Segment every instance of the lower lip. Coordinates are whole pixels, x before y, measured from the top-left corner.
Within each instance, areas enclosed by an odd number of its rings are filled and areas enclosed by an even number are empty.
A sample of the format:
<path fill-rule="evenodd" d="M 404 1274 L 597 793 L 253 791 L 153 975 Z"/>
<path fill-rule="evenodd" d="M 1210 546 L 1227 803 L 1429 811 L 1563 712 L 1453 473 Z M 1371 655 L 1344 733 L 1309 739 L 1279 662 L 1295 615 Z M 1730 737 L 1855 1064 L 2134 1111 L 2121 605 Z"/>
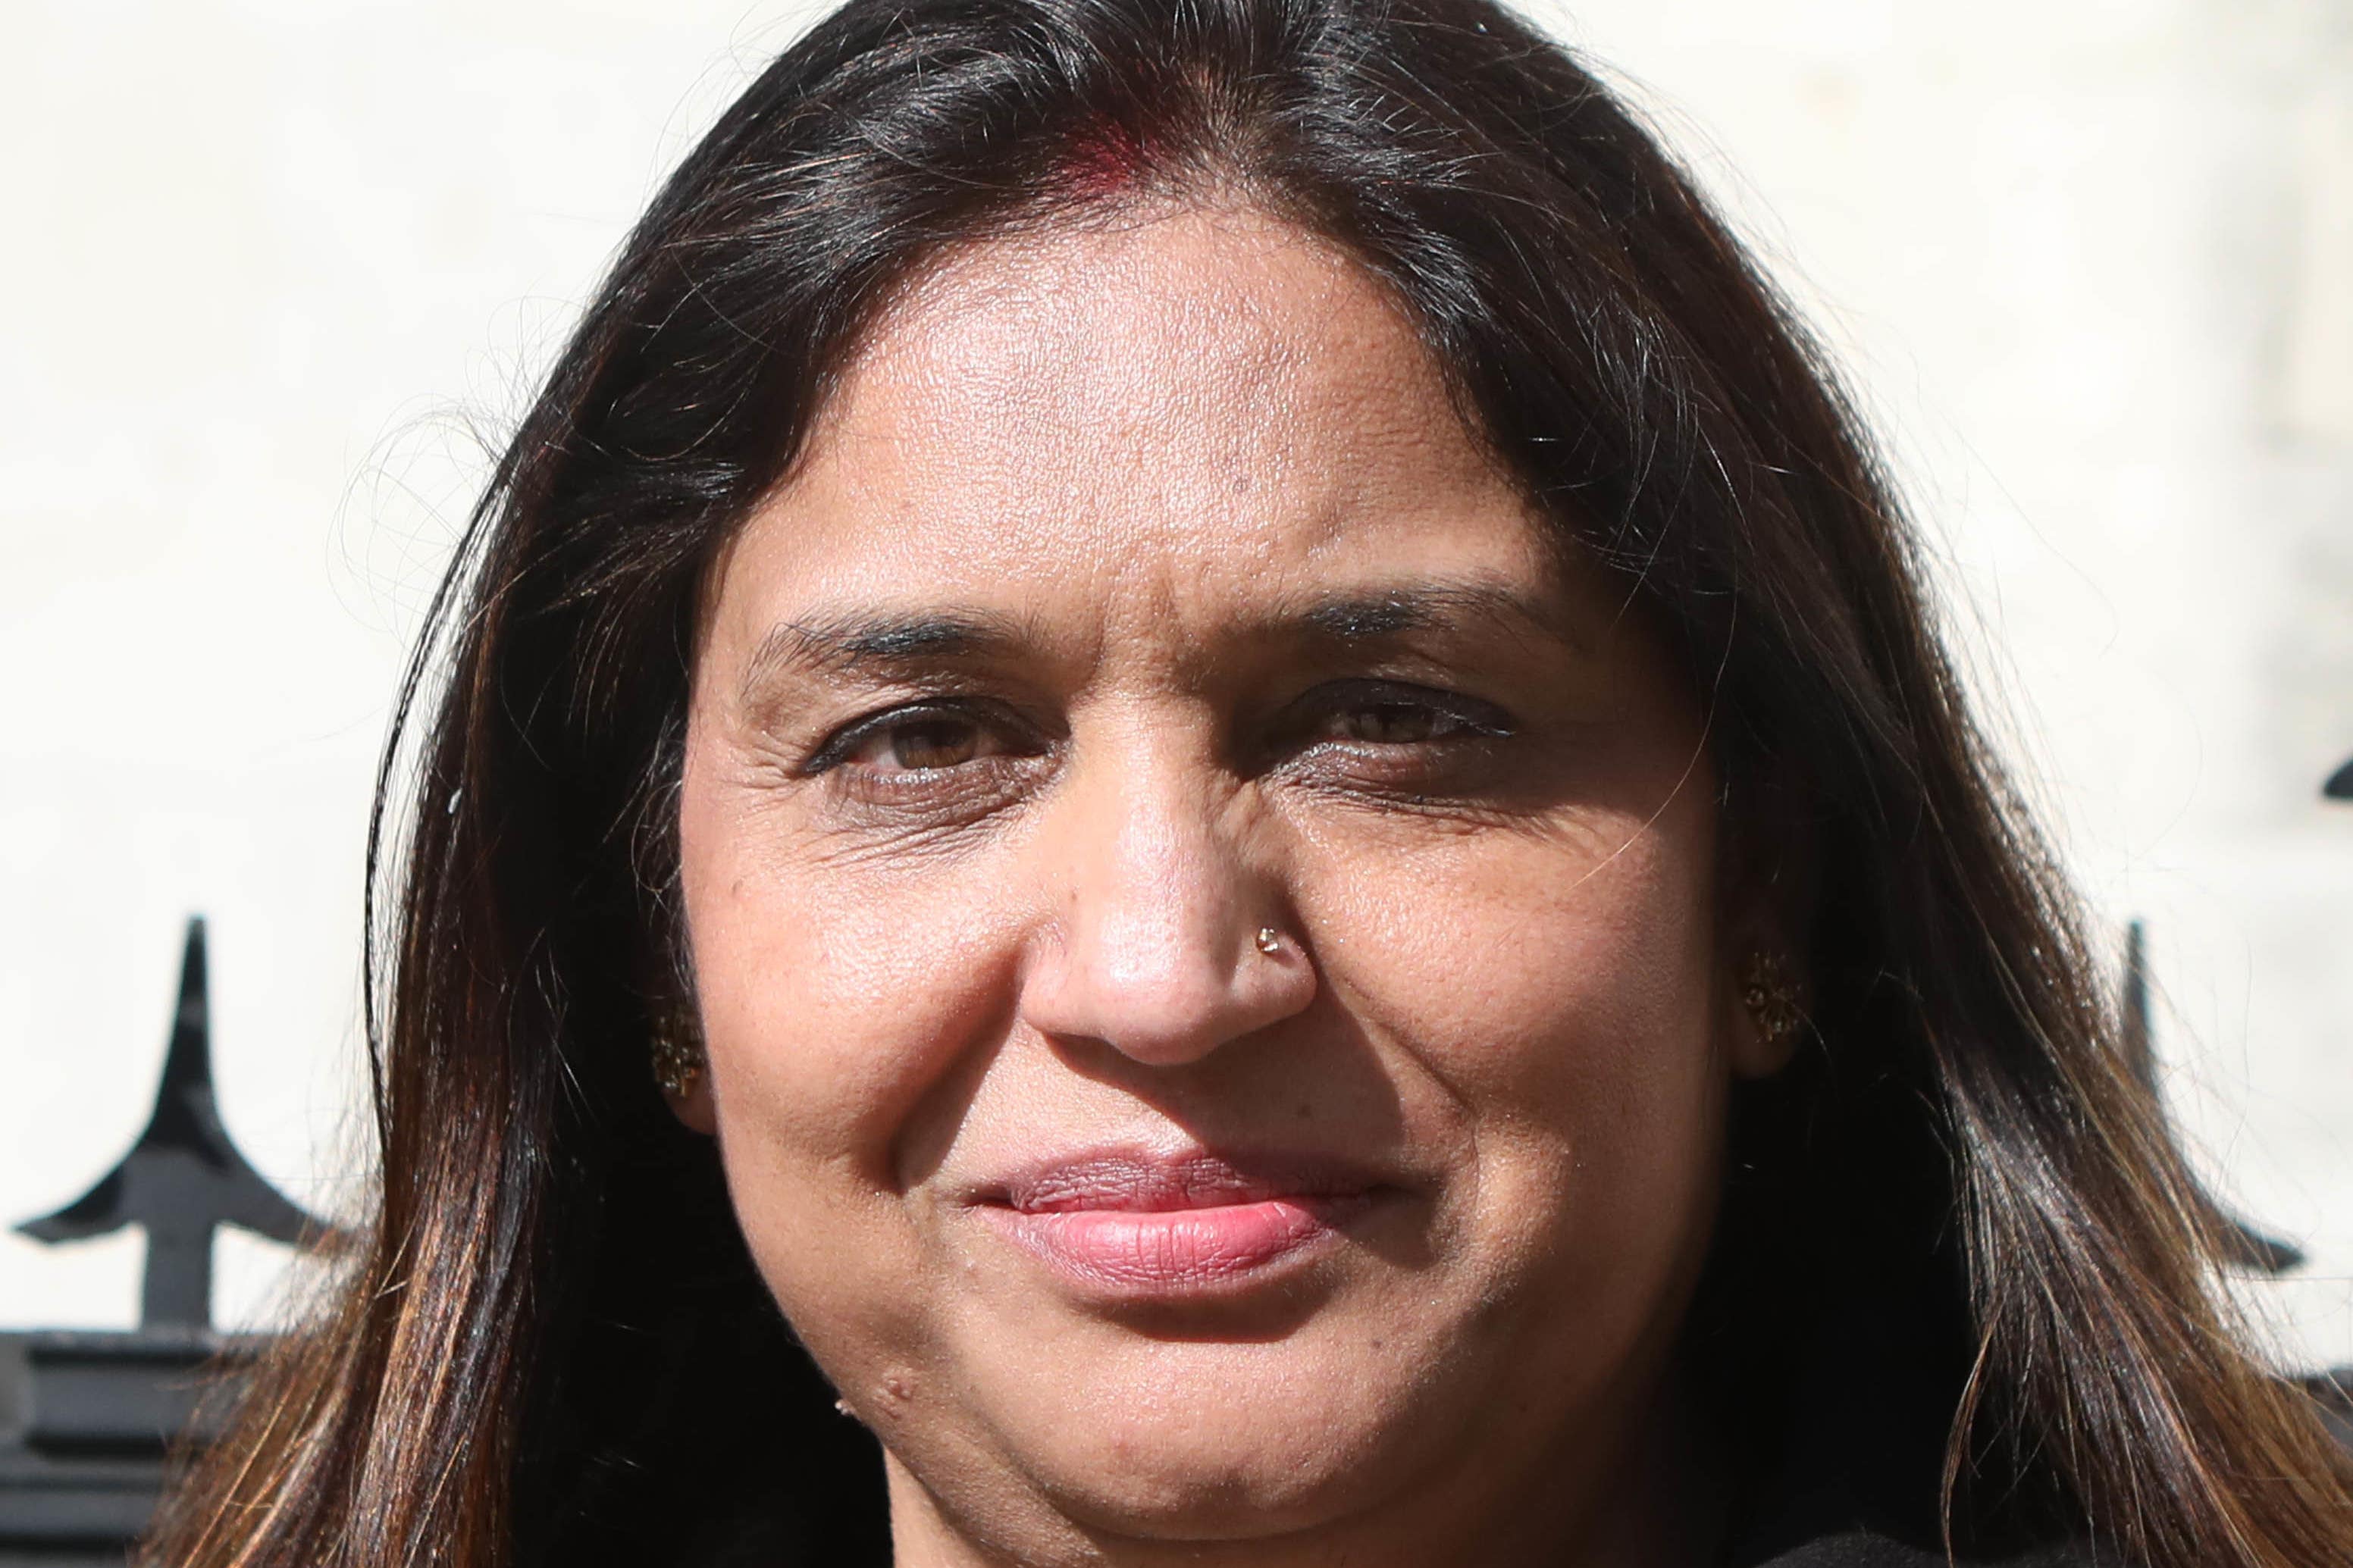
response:
<path fill-rule="evenodd" d="M 996 1205 L 981 1210 L 1017 1244 L 1068 1277 L 1092 1288 L 1118 1294 L 1178 1294 L 1232 1286 L 1317 1249 L 1335 1237 L 1342 1224 L 1371 1203 L 1369 1194 L 1326 1197 L 1283 1197 L 1241 1204 L 1159 1211 L 1095 1209 L 1026 1212 Z"/>

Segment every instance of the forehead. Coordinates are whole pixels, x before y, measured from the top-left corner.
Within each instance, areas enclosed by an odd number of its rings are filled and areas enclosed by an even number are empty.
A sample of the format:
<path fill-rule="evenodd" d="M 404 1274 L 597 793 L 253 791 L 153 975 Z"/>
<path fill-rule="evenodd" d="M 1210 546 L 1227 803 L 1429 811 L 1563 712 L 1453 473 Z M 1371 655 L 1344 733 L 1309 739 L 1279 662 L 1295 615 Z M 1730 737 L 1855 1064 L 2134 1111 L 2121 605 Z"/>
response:
<path fill-rule="evenodd" d="M 1539 534 L 1515 491 L 1461 423 L 1436 363 L 1383 287 L 1335 248 L 1254 211 L 1191 209 L 995 240 L 955 253 L 928 270 L 878 325 L 830 397 L 795 473 L 746 527 L 726 571 L 777 610 L 946 596 L 1000 600 L 1091 591 L 1099 609 L 1138 628 L 1196 618 L 1240 595 L 1299 596 L 1359 577 L 1531 578 L 1546 571 Z"/>

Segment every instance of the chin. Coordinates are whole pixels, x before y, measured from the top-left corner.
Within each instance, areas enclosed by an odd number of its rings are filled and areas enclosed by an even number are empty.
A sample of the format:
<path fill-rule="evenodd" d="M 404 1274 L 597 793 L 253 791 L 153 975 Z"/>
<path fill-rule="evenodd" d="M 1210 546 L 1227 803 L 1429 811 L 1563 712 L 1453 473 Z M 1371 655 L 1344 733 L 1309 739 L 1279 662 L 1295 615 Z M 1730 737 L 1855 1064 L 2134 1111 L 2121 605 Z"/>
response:
<path fill-rule="evenodd" d="M 1010 1468 L 1022 1471 L 1073 1523 L 1117 1535 L 1176 1541 L 1231 1540 L 1309 1528 L 1361 1509 L 1458 1445 L 1471 1414 L 1440 1394 L 1448 1384 L 1428 1378 L 1434 1345 L 1339 1313 L 1316 1318 L 1288 1335 L 1259 1342 L 1147 1339 L 1105 1326 L 1070 1336 L 1070 1354 L 1047 1354 L 975 1379 L 997 1388 L 1003 1422 L 991 1426 Z"/>
<path fill-rule="evenodd" d="M 1047 1451 L 1028 1456 L 1037 1485 L 1073 1523 L 1111 1535 L 1165 1541 L 1231 1541 L 1309 1529 L 1353 1512 L 1395 1484 L 1382 1450 L 1396 1446 L 1377 1426 L 1344 1418 L 1267 1422 L 1221 1405 L 1206 1410 L 1171 1409 L 1148 1429 L 1057 1433 Z"/>

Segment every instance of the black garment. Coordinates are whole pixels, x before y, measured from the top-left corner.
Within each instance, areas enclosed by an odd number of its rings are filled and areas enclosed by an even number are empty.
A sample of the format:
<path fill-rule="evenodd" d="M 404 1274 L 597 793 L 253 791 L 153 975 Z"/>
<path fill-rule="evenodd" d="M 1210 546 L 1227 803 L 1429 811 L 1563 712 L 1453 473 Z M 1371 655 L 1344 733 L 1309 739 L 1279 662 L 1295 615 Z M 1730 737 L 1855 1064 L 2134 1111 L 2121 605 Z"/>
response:
<path fill-rule="evenodd" d="M 1820 1538 L 1770 1559 L 1757 1568 L 1947 1568 L 1947 1560 L 1941 1548 L 1915 1548 L 1877 1534 L 1856 1532 Z M 2094 1558 L 2071 1543 L 2063 1543 L 1996 1560 L 1981 1557 L 1963 1558 L 1964 1568 L 2093 1568 Z"/>

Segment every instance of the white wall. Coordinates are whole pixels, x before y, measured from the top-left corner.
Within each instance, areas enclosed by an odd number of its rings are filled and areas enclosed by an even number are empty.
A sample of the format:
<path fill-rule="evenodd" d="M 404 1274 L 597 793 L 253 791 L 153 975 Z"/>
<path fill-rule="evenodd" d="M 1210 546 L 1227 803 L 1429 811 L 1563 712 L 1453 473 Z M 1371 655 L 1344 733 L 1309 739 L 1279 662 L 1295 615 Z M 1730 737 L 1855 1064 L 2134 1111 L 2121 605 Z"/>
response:
<path fill-rule="evenodd" d="M 354 4 L 13 0 L 0 86 L 0 1221 L 38 1215 L 78 1194 L 139 1130 L 160 1058 L 184 914 L 211 916 L 217 1068 L 228 1123 L 258 1165 L 315 1207 L 344 1202 L 353 1122 L 360 853 L 371 770 L 403 647 L 483 466 L 468 427 L 502 428 L 659 175 L 813 7 L 786 4 Z M 2353 814 L 2317 800 L 2320 779 L 2353 751 L 2353 12 L 2337 0 L 1599 0 L 1535 9 L 1617 69 L 1729 205 L 1852 369 L 1936 542 L 1971 663 L 2103 913 L 2150 921 L 2169 1092 L 2223 1187 L 2314 1257 L 2301 1281 L 2257 1291 L 2295 1361 L 2353 1361 Z M 136 1237 L 54 1249 L 0 1235 L 0 1325 L 126 1325 L 135 1310 Z M 280 1265 L 263 1243 L 223 1245 L 220 1309 L 240 1321 L 266 1310 Z"/>

